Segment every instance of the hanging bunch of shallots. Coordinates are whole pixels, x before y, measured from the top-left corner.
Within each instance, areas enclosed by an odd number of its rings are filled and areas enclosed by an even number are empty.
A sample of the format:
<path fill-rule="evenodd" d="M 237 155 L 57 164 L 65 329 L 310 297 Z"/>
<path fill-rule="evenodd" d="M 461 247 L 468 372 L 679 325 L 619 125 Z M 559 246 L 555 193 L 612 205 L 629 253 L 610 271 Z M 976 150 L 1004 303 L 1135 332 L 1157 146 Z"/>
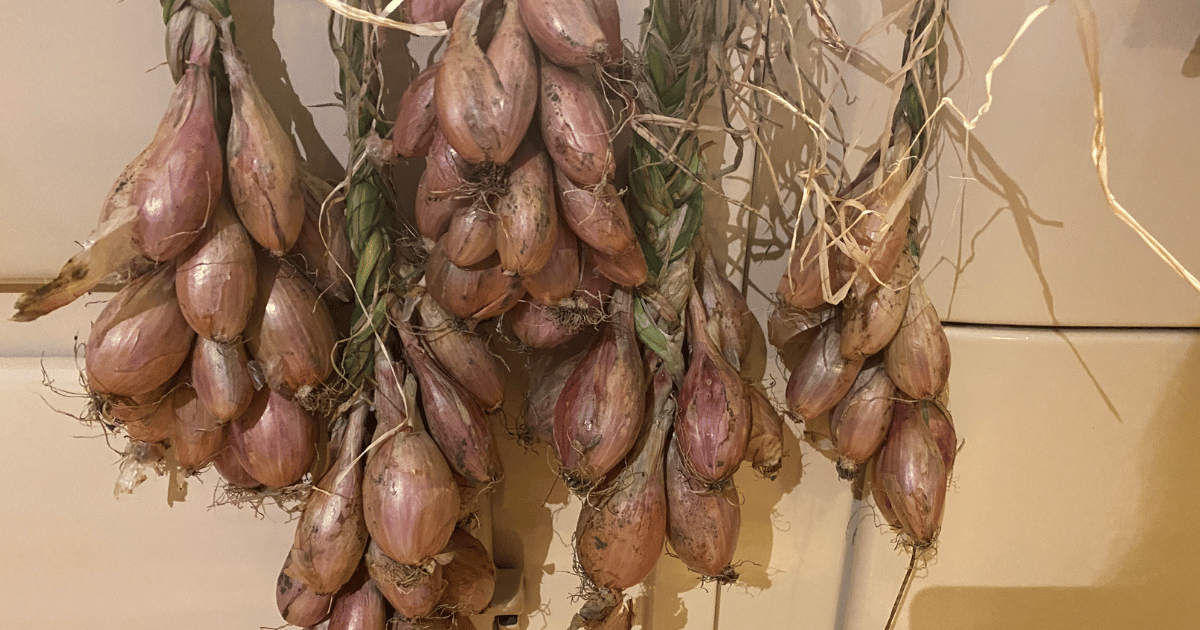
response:
<path fill-rule="evenodd" d="M 54 281 L 19 298 L 15 320 L 31 320 L 64 305 L 114 274 L 128 280 L 97 317 L 86 344 L 84 371 L 95 417 L 131 438 L 128 458 L 159 468 L 167 448 L 182 471 L 193 472 L 214 463 L 229 483 L 241 487 L 282 489 L 302 481 L 315 459 L 319 423 L 301 402 L 332 373 L 336 332 L 327 303 L 348 298 L 343 277 L 327 264 L 352 268 L 343 222 L 336 219 L 336 203 L 322 215 L 321 206 L 332 186 L 308 173 L 235 48 L 228 22 L 207 2 L 202 11 L 180 1 L 168 10 L 168 60 L 177 84 L 151 144 L 129 164 L 116 181 L 102 208 L 99 227 Z M 123 478 L 117 490 L 130 490 L 133 480 Z M 219 111 L 232 111 L 228 119 L 218 118 Z"/>
<path fill-rule="evenodd" d="M 944 402 L 950 365 L 949 341 L 919 276 L 914 232 L 916 199 L 912 196 L 921 179 L 930 144 L 926 105 L 939 97 L 936 62 L 945 10 L 940 3 L 920 2 L 915 7 L 905 47 L 906 74 L 893 117 L 878 150 L 855 179 L 832 196 L 832 205 L 793 246 L 788 269 L 779 281 L 778 302 L 768 320 L 770 342 L 778 348 L 800 347 L 800 357 L 787 382 L 787 406 L 794 420 L 806 423 L 828 413 L 829 447 L 835 452 L 838 475 L 847 480 L 865 473 L 879 513 L 913 551 L 913 558 L 936 542 L 957 445 L 954 427 Z"/>

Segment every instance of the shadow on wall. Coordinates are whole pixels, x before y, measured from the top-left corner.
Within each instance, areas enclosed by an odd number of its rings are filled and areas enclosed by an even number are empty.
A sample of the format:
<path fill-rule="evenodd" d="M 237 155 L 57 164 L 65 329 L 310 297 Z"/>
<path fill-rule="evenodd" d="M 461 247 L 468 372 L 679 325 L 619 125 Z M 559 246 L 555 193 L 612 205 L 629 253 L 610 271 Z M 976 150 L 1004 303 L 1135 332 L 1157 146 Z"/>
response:
<path fill-rule="evenodd" d="M 958 630 L 1061 629 L 1200 628 L 1200 598 L 1195 597 L 1200 578 L 1200 538 L 1195 531 L 1200 520 L 1200 503 L 1194 500 L 1196 481 L 1200 476 L 1200 394 L 1200 345 L 1181 364 L 1164 399 L 1168 403 L 1153 414 L 1153 430 L 1139 444 L 1129 444 L 1129 453 L 1139 453 L 1145 471 L 1140 500 L 1139 530 L 1123 532 L 1127 550 L 1105 581 L 1088 587 L 932 587 L 916 593 L 909 609 L 909 627 L 915 630 L 953 629 Z M 1105 496 L 1101 478 L 1091 488 L 1063 488 L 1046 490 L 1052 492 L 1086 492 L 1114 502 L 1137 499 L 1133 497 Z M 1100 425 L 1114 421 L 1105 418 Z"/>

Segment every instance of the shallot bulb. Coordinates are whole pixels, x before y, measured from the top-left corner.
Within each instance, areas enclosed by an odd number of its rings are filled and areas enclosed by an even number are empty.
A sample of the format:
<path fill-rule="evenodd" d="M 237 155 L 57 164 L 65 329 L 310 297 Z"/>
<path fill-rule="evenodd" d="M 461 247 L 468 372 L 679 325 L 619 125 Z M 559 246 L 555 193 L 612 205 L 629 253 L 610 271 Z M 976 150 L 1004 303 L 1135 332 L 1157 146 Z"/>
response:
<path fill-rule="evenodd" d="M 871 191 L 862 201 L 862 208 L 846 206 L 849 224 L 845 241 L 848 246 L 846 250 L 839 250 L 835 259 L 839 285 L 853 280 L 853 292 L 862 296 L 890 276 L 906 245 L 911 215 L 910 203 L 901 194 L 908 180 L 906 167 L 902 166 L 890 172 L 880 187 Z M 898 203 L 893 220 L 889 221 L 888 217 Z"/>
<path fill-rule="evenodd" d="M 294 256 L 302 262 L 301 266 L 309 275 L 317 291 L 329 301 L 351 302 L 354 296 L 353 282 L 356 260 L 346 231 L 345 210 L 345 197 L 340 195 L 329 198 L 334 189 L 329 183 L 306 170 L 301 169 L 301 180 L 304 193 L 305 215 L 302 228 L 293 250 Z"/>
<path fill-rule="evenodd" d="M 628 214 L 615 187 L 608 183 L 598 190 L 576 185 L 561 168 L 555 168 L 555 174 L 563 218 L 576 236 L 590 247 L 602 253 L 612 256 L 617 256 L 639 246 Z"/>
<path fill-rule="evenodd" d="M 467 479 L 471 484 L 486 485 L 499 480 L 503 471 L 493 433 L 483 411 L 470 393 L 442 370 L 423 347 L 419 340 L 405 324 L 399 328 L 409 365 L 419 381 L 422 407 L 425 412 L 429 432 L 455 473 Z"/>
<path fill-rule="evenodd" d="M 632 294 L 627 290 L 614 291 L 609 311 L 610 318 L 564 385 L 555 407 L 554 433 L 555 445 L 561 464 L 560 473 L 574 491 L 585 494 L 622 460 L 633 446 L 641 430 L 644 414 L 643 393 L 646 387 L 646 376 L 633 322 Z"/>
<path fill-rule="evenodd" d="M 497 215 L 485 203 L 478 201 L 457 209 L 451 217 L 445 233 L 439 240 L 450 262 L 461 268 L 470 268 L 481 263 L 496 253 L 497 229 Z"/>
<path fill-rule="evenodd" d="M 728 360 L 714 348 L 714 342 L 708 330 L 700 297 L 693 293 L 688 306 L 691 354 L 686 374 L 680 388 L 678 413 L 675 425 L 676 435 L 685 464 L 694 477 L 705 484 L 720 489 L 738 469 L 745 453 L 753 422 L 746 384 Z"/>
<path fill-rule="evenodd" d="M 811 310 L 798 309 L 784 303 L 778 303 L 772 309 L 768 316 L 767 323 L 767 338 L 770 344 L 776 348 L 782 349 L 794 343 L 800 342 L 808 334 L 839 314 L 842 309 L 837 305 L 823 304 Z"/>
<path fill-rule="evenodd" d="M 654 374 L 647 401 L 640 401 L 646 405 L 650 421 L 646 431 L 640 437 L 629 462 L 605 488 L 595 494 L 595 499 L 584 502 L 575 533 L 576 556 L 588 579 L 597 586 L 612 589 L 630 588 L 645 579 L 657 562 L 666 536 L 667 502 L 663 466 L 666 442 L 675 413 L 671 393 L 674 385 L 668 371 L 661 369 Z"/>
<path fill-rule="evenodd" d="M 435 85 L 440 62 L 432 64 L 414 78 L 401 96 L 393 133 L 393 151 L 403 157 L 418 158 L 427 156 L 436 128 L 436 109 L 434 105 Z M 408 2 L 410 10 L 414 4 Z"/>
<path fill-rule="evenodd" d="M 317 484 L 316 489 L 309 497 L 300 516 L 291 553 L 292 560 L 291 575 L 304 582 L 317 593 L 334 593 L 355 573 L 368 541 L 363 511 L 362 494 L 362 464 L 358 460 L 362 450 L 367 412 L 366 405 L 359 405 L 349 414 L 336 458 Z"/>
<path fill-rule="evenodd" d="M 496 211 L 499 221 L 496 231 L 496 247 L 500 256 L 502 268 L 523 278 L 540 272 L 550 260 L 556 246 L 558 229 L 558 213 L 556 209 L 550 161 L 544 150 L 527 141 L 513 157 L 508 191 L 496 203 Z"/>
<path fill-rule="evenodd" d="M 540 120 L 541 134 L 549 154 L 558 169 L 573 182 L 584 187 L 592 187 L 610 182 L 615 174 L 616 161 L 609 135 L 608 107 L 595 86 L 576 71 L 561 68 L 543 58 L 541 65 Z M 528 4 L 530 0 L 523 0 L 523 4 Z"/>
<path fill-rule="evenodd" d="M 221 343 L 198 336 L 194 346 L 190 367 L 191 380 L 197 395 L 211 413 L 221 421 L 229 421 L 241 416 L 248 408 L 254 396 L 254 385 L 248 365 L 248 359 L 243 346 Z"/>
<path fill-rule="evenodd" d="M 305 277 L 288 262 L 269 260 L 260 264 L 258 297 L 246 330 L 250 352 L 261 364 L 268 384 L 274 389 L 289 396 L 320 385 L 332 372 L 336 332 L 328 307 Z"/>
<path fill-rule="evenodd" d="M 916 270 L 915 259 L 906 255 L 901 258 L 886 283 L 872 290 L 863 297 L 853 292 L 847 299 L 843 310 L 840 348 L 843 356 L 849 359 L 865 358 L 883 350 L 897 333 L 903 321 L 910 295 L 910 284 Z"/>
<path fill-rule="evenodd" d="M 289 554 L 277 579 L 276 601 L 280 614 L 288 624 L 301 627 L 313 626 L 323 621 L 330 615 L 333 604 L 333 594 L 316 594 L 299 580 L 295 580 L 287 574 L 292 560 Z"/>
<path fill-rule="evenodd" d="M 549 257 L 546 263 L 539 271 L 522 277 L 522 284 L 529 294 L 530 299 L 541 305 L 553 305 L 570 297 L 581 282 L 580 255 L 577 240 L 565 221 L 556 221 L 554 243 Z"/>
<path fill-rule="evenodd" d="M 489 265 L 477 270 L 470 270 L 457 267 L 449 259 L 440 241 L 430 251 L 426 264 L 426 289 L 437 302 L 459 318 L 478 321 L 502 314 L 514 306 L 524 292 L 520 279 L 504 273 L 498 259 L 485 261 Z"/>
<path fill-rule="evenodd" d="M 595 249 L 588 249 L 587 256 L 588 265 L 609 279 L 616 284 L 627 287 L 636 287 L 645 283 L 648 277 L 648 266 L 640 246 L 635 245 L 624 252 L 611 256 Z"/>
<path fill-rule="evenodd" d="M 216 28 L 206 16 L 197 14 L 193 20 L 191 49 L 186 68 L 170 99 L 167 110 L 151 144 L 137 160 L 144 164 L 133 181 L 130 202 L 139 209 L 133 228 L 133 239 L 139 250 L 147 257 L 157 261 L 171 260 L 184 251 L 200 234 L 214 209 L 218 206 L 223 184 L 221 146 L 216 127 L 214 98 L 212 93 L 209 61 L 216 38 Z"/>
<path fill-rule="evenodd" d="M 691 477 L 680 455 L 677 441 L 672 439 L 667 455 L 665 475 L 668 511 L 667 538 L 676 555 L 691 569 L 704 576 L 731 582 L 738 578 L 731 564 L 737 545 L 741 524 L 740 501 L 736 487 L 731 483 L 719 492 L 707 493 L 704 486 Z"/>
<path fill-rule="evenodd" d="M 940 529 L 948 480 L 948 473 L 940 450 L 918 405 L 898 400 L 893 407 L 893 416 L 887 439 L 879 453 L 875 468 L 875 482 L 881 487 L 902 530 L 915 545 L 926 546 L 933 543 Z"/>
<path fill-rule="evenodd" d="M 539 355 L 534 358 L 530 367 L 530 386 L 525 420 L 527 437 L 549 444 L 554 443 L 554 415 L 556 404 L 567 381 L 586 354 L 582 352 L 562 360 L 557 360 L 550 354 Z"/>
<path fill-rule="evenodd" d="M 168 382 L 149 392 L 128 397 L 110 397 L 108 412 L 111 416 L 131 438 L 142 442 L 155 443 L 169 439 L 174 434 L 175 420 L 172 405 L 172 383 Z"/>
<path fill-rule="evenodd" d="M 480 614 L 490 604 L 495 588 L 496 570 L 489 553 L 480 541 L 462 528 L 455 530 L 444 553 L 451 556 L 450 561 L 443 567 L 442 575 L 446 582 L 446 587 L 439 600 L 439 608 L 465 614 Z"/>
<path fill-rule="evenodd" d="M 602 60 L 609 54 L 610 41 L 606 37 L 606 31 L 602 29 L 596 8 L 590 0 L 519 0 L 522 20 L 539 51 L 552 62 L 560 66 L 575 67 Z"/>
<path fill-rule="evenodd" d="M 830 433 L 840 458 L 836 466 L 841 479 L 852 479 L 857 473 L 858 465 L 866 461 L 879 449 L 888 433 L 895 399 L 895 387 L 881 363 L 860 371 L 846 396 L 835 406 L 829 417 Z"/>
<path fill-rule="evenodd" d="M 751 433 L 744 458 L 760 474 L 770 479 L 775 479 L 782 465 L 783 446 L 782 448 L 783 419 L 759 385 L 747 386 L 747 390 L 751 405 L 752 425 Z"/>
<path fill-rule="evenodd" d="M 317 424 L 299 403 L 288 399 L 270 389 L 265 388 L 256 394 L 246 413 L 232 423 L 231 439 L 234 451 L 244 469 L 259 482 L 273 488 L 282 488 L 298 482 L 310 468 L 316 454 Z"/>
<path fill-rule="evenodd" d="M 920 278 L 914 278 L 906 311 L 897 333 L 884 351 L 884 358 L 888 373 L 899 389 L 913 398 L 923 399 L 935 397 L 944 389 L 947 383 L 951 360 L 949 342 L 935 308 L 926 293 Z"/>
<path fill-rule="evenodd" d="M 799 421 L 806 422 L 829 410 L 843 398 L 853 384 L 863 364 L 863 359 L 853 360 L 845 359 L 840 352 L 840 327 L 836 319 L 823 325 L 793 370 L 787 383 L 786 396 L 789 409 Z"/>
<path fill-rule="evenodd" d="M 467 390 L 486 411 L 494 411 L 503 403 L 505 374 L 499 362 L 489 349 L 485 338 L 463 330 L 451 314 L 439 305 L 427 294 L 423 294 L 417 305 L 422 327 L 422 336 L 430 351 L 439 364 L 453 379 Z"/>
<path fill-rule="evenodd" d="M 365 568 L 360 566 L 358 570 L 337 595 L 334 601 L 326 630 L 385 630 L 387 619 L 386 603 L 375 583 L 369 577 Z"/>
<path fill-rule="evenodd" d="M 175 295 L 174 270 L 170 265 L 166 265 L 129 283 L 111 298 L 93 325 L 88 339 L 85 367 L 89 387 L 93 392 L 106 395 L 133 396 L 150 392 L 170 380 L 179 370 L 188 356 L 194 335 L 182 313 Z"/>
<path fill-rule="evenodd" d="M 493 160 L 498 163 L 504 163 L 510 160 L 526 136 L 538 102 L 539 79 L 537 53 L 520 16 L 517 0 L 506 0 L 503 16 L 491 40 L 486 53 L 504 90 L 504 101 L 498 112 L 498 118 L 502 132 L 499 149 Z"/>
<path fill-rule="evenodd" d="M 232 19 L 222 21 L 222 54 L 228 76 L 233 111 L 229 128 L 226 151 L 230 189 L 237 214 L 254 240 L 277 256 L 286 254 L 298 238 L 304 221 L 305 212 L 298 159 L 290 137 L 285 131 L 251 76 L 234 45 L 231 31 Z"/>
<path fill-rule="evenodd" d="M 181 469 L 188 472 L 199 470 L 213 461 L 225 443 L 222 422 L 212 414 L 198 398 L 194 390 L 188 387 L 181 387 L 173 390 L 171 402 L 175 417 L 175 427 L 171 441 L 171 445 Z"/>
<path fill-rule="evenodd" d="M 438 128 L 461 157 L 472 164 L 491 163 L 504 164 L 510 156 L 502 153 L 511 130 L 504 129 L 504 109 L 507 93 L 494 65 L 481 48 L 477 37 L 484 0 L 466 0 L 456 15 L 447 46 L 438 70 L 434 95 Z"/>
<path fill-rule="evenodd" d="M 182 311 L 190 326 L 203 338 L 226 343 L 234 342 L 244 330 L 254 304 L 257 265 L 253 245 L 244 228 L 222 200 L 200 238 L 179 262 L 176 269 L 176 290 Z"/>
<path fill-rule="evenodd" d="M 238 459 L 232 443 L 231 423 L 223 426 L 223 441 L 221 447 L 213 461 L 213 465 L 221 477 L 228 485 L 240 488 L 256 488 L 262 484 L 247 472 Z"/>
<path fill-rule="evenodd" d="M 375 409 L 388 408 L 388 412 L 377 415 L 379 421 L 373 443 L 391 434 L 374 448 L 368 457 L 363 486 L 364 511 L 369 535 L 386 555 L 402 564 L 421 565 L 444 548 L 454 529 L 459 503 L 459 493 L 446 460 L 425 429 L 417 414 L 417 381 L 410 375 L 401 383 L 397 380 L 404 372 L 400 366 L 385 360 L 377 363 L 375 374 L 378 381 L 375 396 Z"/>
<path fill-rule="evenodd" d="M 750 309 L 744 295 L 730 281 L 710 250 L 704 258 L 700 273 L 700 281 L 697 287 L 707 317 L 715 327 L 717 347 L 734 368 L 742 370 L 751 350 L 751 345 L 756 334 L 761 337 L 762 333 L 758 323 Z"/>
<path fill-rule="evenodd" d="M 780 300 L 794 308 L 803 311 L 815 309 L 825 303 L 820 257 L 826 255 L 829 238 L 822 225 L 818 224 L 811 229 L 790 253 L 788 269 L 781 278 L 777 291 Z"/>
<path fill-rule="evenodd" d="M 386 599 L 400 614 L 410 618 L 418 618 L 427 616 L 433 612 L 446 585 L 445 581 L 442 577 L 443 566 L 435 561 L 422 566 L 404 565 L 390 558 L 372 541 L 368 546 L 365 560 L 372 580 Z"/>

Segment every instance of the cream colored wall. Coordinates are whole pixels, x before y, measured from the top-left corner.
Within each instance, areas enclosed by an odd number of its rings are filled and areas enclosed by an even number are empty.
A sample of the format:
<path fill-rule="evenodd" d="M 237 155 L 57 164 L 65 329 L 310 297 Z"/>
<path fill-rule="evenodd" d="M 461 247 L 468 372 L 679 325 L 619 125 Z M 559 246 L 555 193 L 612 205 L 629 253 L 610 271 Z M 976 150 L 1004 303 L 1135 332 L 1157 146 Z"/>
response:
<path fill-rule="evenodd" d="M 936 563 L 917 574 L 899 628 L 1110 628 L 1195 626 L 1196 511 L 1188 500 L 1195 458 L 1200 337 L 1193 331 L 1053 331 L 976 327 L 952 327 L 951 407 L 964 440 Z M 190 481 L 186 501 L 167 506 L 167 479 L 151 480 L 132 497 L 111 499 L 116 457 L 92 432 L 54 409 L 78 413 L 82 401 L 54 396 L 42 386 L 43 372 L 60 387 L 75 387 L 72 337 L 85 335 L 101 304 L 83 301 L 32 325 L 0 322 L 0 394 L 11 414 L 0 475 L 13 481 L 17 496 L 0 513 L 0 628 L 252 628 L 277 626 L 272 582 L 292 537 L 280 513 L 211 508 L 213 474 Z M 1067 4 L 1047 11 L 996 75 L 996 103 L 972 136 L 973 160 L 965 173 L 952 142 L 943 145 L 940 167 L 929 175 L 934 225 L 926 244 L 926 275 L 943 316 L 962 323 L 1197 325 L 1200 301 L 1112 217 L 1099 194 L 1088 156 L 1091 104 Z M 172 85 L 162 60 L 160 12 L 153 2 L 83 3 L 52 13 L 37 3 L 0 4 L 6 70 L 0 76 L 1 181 L 7 194 L 0 208 L 0 286 L 9 290 L 52 274 L 94 226 L 96 210 L 115 175 L 150 139 Z M 639 599 L 643 627 L 657 630 L 774 625 L 811 629 L 881 627 L 907 562 L 822 457 L 790 437 L 785 473 L 774 484 L 743 473 L 742 583 L 722 590 L 700 588 L 676 560 L 664 557 Z M 1112 1 L 1099 7 L 1113 180 L 1118 197 L 1192 269 L 1200 268 L 1200 221 L 1190 209 L 1200 190 L 1191 158 L 1200 130 L 1187 114 L 1197 100 L 1199 14 L 1190 3 Z M 315 106 L 330 101 L 336 71 L 324 40 L 324 10 L 311 0 L 233 2 L 252 69 L 311 160 L 330 170 L 345 152 L 340 110 Z M 497 492 L 494 518 L 497 561 L 525 567 L 529 628 L 562 628 L 572 612 L 569 537 L 578 507 L 553 480 L 544 450 L 527 452 L 506 441 L 507 479 Z M 951 76 L 955 101 L 975 107 L 982 103 L 982 74 L 1036 2 L 952 4 L 956 33 L 970 61 L 971 73 Z M 846 83 L 864 99 L 843 117 L 851 135 L 876 133 L 887 104 L 873 79 L 849 72 Z M 850 39 L 900 2 L 829 3 L 843 35 Z M 898 57 L 898 30 L 862 44 L 889 68 Z M 777 254 L 755 268 L 753 279 L 768 293 L 781 270 Z M 640 3 L 624 2 L 625 37 L 634 38 Z M 780 374 L 773 354 L 762 359 L 769 376 Z M 756 293 L 751 304 L 764 319 L 767 303 Z"/>

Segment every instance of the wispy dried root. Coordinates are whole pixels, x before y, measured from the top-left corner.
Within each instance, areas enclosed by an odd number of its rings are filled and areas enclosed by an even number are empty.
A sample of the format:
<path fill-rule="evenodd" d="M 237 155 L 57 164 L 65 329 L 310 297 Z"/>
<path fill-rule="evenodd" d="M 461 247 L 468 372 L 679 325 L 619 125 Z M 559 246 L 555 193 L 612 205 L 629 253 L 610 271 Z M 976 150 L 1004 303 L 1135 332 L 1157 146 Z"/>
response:
<path fill-rule="evenodd" d="M 293 485 L 277 489 L 263 487 L 251 489 L 239 487 L 223 483 L 217 486 L 213 502 L 210 507 L 229 505 L 240 508 L 249 507 L 260 517 L 265 517 L 265 508 L 270 502 L 287 514 L 297 516 L 302 512 L 307 499 L 313 488 L 311 481 L 306 479 Z"/>

